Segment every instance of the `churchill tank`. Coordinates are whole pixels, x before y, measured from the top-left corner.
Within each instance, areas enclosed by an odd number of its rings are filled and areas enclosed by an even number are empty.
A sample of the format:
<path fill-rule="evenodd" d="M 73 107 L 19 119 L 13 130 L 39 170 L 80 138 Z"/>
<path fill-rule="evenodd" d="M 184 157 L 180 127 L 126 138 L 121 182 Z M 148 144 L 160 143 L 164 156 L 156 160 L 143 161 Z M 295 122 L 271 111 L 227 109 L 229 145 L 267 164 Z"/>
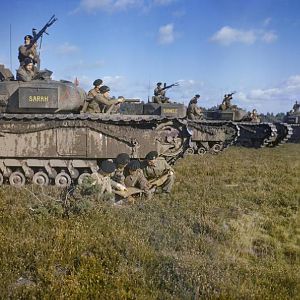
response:
<path fill-rule="evenodd" d="M 296 102 L 293 109 L 289 112 L 287 112 L 284 118 L 284 122 L 289 125 L 292 129 L 292 134 L 290 139 L 289 142 L 296 143 L 300 143 L 300 111 L 299 107 L 300 105 Z"/>
<path fill-rule="evenodd" d="M 143 159 L 149 151 L 155 150 L 171 163 L 190 152 L 190 146 L 192 142 L 215 144 L 228 144 L 237 137 L 237 128 L 227 121 L 231 130 L 228 134 L 228 129 L 215 126 L 198 127 L 187 122 L 184 105 L 180 104 L 168 106 L 140 102 L 134 105 L 135 113 L 131 112 L 126 101 L 118 114 L 88 114 L 80 112 L 86 97 L 85 91 L 72 83 L 64 80 L 57 81 L 51 79 L 49 71 L 43 71 L 33 80 L 29 82 L 14 81 L 12 73 L 2 65 L 0 71 L 0 185 L 6 182 L 11 185 L 19 187 L 28 182 L 43 186 L 52 183 L 60 187 L 68 186 L 72 182 L 79 183 L 92 172 L 97 170 L 101 160 L 114 158 L 121 152 L 127 153 L 133 158 Z"/>
<path fill-rule="evenodd" d="M 204 111 L 204 119 L 208 120 L 231 121 L 238 126 L 240 131 L 239 136 L 236 141 L 236 145 L 247 147 L 259 148 L 268 147 L 274 147 L 286 143 L 290 138 L 292 134 L 292 128 L 289 124 L 285 123 L 277 123 L 261 122 L 257 115 L 256 118 L 251 117 L 251 114 L 235 105 L 231 105 L 228 107 L 223 107 L 223 103 L 218 109 Z M 228 95 L 232 96 L 234 93 Z"/>

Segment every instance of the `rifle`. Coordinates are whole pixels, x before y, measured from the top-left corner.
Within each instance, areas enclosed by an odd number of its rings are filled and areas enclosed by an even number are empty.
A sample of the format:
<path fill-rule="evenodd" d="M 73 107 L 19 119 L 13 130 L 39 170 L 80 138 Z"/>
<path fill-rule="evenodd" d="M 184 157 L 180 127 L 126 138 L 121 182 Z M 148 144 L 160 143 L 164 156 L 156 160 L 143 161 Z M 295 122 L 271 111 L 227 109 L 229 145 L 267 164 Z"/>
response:
<path fill-rule="evenodd" d="M 232 92 L 228 94 L 227 93 L 227 97 L 231 97 L 237 92 L 235 91 Z"/>
<path fill-rule="evenodd" d="M 32 29 L 33 38 L 27 48 L 29 49 L 33 47 L 33 46 L 38 40 L 38 39 L 42 37 L 45 32 L 48 36 L 49 35 L 46 31 L 46 29 L 52 25 L 52 24 L 58 20 L 57 17 L 56 19 L 54 14 L 50 19 L 38 33 L 36 33 L 36 29 Z"/>
<path fill-rule="evenodd" d="M 160 90 L 165 90 L 171 88 L 175 86 L 179 86 L 179 83 L 177 82 L 175 83 L 168 86 L 167 87 L 166 83 L 164 83 L 164 87 Z"/>

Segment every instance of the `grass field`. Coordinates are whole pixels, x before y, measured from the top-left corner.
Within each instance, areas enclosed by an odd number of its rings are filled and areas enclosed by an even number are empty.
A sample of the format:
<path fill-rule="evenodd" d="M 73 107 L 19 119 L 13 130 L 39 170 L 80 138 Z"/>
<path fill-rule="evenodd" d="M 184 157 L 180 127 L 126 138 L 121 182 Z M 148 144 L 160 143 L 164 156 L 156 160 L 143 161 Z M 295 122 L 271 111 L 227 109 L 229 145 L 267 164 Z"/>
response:
<path fill-rule="evenodd" d="M 169 198 L 156 197 L 150 201 L 141 201 L 133 205 L 120 208 L 110 206 L 104 202 L 91 199 L 79 202 L 67 218 L 59 202 L 54 201 L 60 197 L 54 188 L 41 190 L 30 186 L 21 190 L 5 187 L 0 188 L 0 294 L 3 299 L 114 299 L 262 299 L 300 299 L 300 145 L 289 144 L 275 149 L 246 149 L 233 147 L 218 156 L 190 157 L 180 161 L 176 166 L 176 182 L 173 193 Z"/>

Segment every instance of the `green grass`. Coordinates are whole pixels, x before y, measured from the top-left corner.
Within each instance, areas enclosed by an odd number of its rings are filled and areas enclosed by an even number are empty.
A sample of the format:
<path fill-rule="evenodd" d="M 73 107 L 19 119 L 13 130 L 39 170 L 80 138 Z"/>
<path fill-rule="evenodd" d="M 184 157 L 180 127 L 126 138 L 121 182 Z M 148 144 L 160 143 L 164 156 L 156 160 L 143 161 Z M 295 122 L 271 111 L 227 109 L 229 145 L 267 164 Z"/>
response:
<path fill-rule="evenodd" d="M 242 299 L 300 299 L 300 145 L 289 145 L 274 149 L 255 149 L 231 148 L 218 156 L 190 157 L 180 161 L 176 166 L 176 182 L 173 194 L 168 198 L 156 197 L 150 201 L 141 201 L 130 206 L 117 208 L 90 198 L 70 205 L 78 207 L 67 218 L 60 204 L 54 200 L 59 198 L 59 192 L 52 188 L 42 190 L 31 187 L 20 190 L 2 186 L 0 193 L 0 297 L 18 299 L 202 299 Z"/>

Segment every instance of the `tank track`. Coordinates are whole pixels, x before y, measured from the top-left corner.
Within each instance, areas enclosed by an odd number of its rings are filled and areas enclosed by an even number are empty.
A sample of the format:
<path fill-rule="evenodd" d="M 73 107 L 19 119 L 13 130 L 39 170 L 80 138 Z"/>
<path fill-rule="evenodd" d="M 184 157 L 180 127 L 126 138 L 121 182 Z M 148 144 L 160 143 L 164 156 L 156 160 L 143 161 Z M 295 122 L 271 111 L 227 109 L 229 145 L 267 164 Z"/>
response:
<path fill-rule="evenodd" d="M 67 128 L 67 132 L 70 127 L 70 134 L 72 129 L 79 128 L 90 129 L 94 132 L 112 139 L 128 146 L 127 148 L 132 149 L 131 157 L 136 158 L 141 158 L 138 150 L 140 146 L 138 133 L 148 132 L 149 138 L 152 138 L 152 143 L 159 144 L 160 154 L 166 158 L 170 163 L 175 163 L 177 159 L 183 155 L 184 147 L 189 136 L 185 130 L 185 126 L 180 119 L 172 117 L 165 117 L 154 115 L 145 116 L 141 115 L 132 115 L 128 116 L 124 115 L 60 114 L 0 114 L 0 137 L 4 138 L 5 135 L 14 136 L 15 143 L 18 143 L 18 137 L 33 133 L 33 134 L 47 130 L 56 129 Z M 54 182 L 58 186 L 62 187 L 70 185 L 72 181 L 77 182 L 81 182 L 84 176 L 97 170 L 100 159 L 114 158 L 116 156 L 110 157 L 77 157 L 54 157 L 34 155 L 35 156 L 17 155 L 14 156 L 0 156 L 0 185 L 7 182 L 14 186 L 22 186 L 26 183 L 31 182 L 38 185 L 47 185 Z"/>
<path fill-rule="evenodd" d="M 272 142 L 267 145 L 269 147 L 274 147 L 282 145 L 289 141 L 293 134 L 293 129 L 291 125 L 292 124 L 284 123 L 275 123 L 275 124 L 277 131 L 277 135 L 276 140 Z"/>
<path fill-rule="evenodd" d="M 207 153 L 216 154 L 223 151 L 231 145 L 235 144 L 239 136 L 240 132 L 239 126 L 231 121 L 201 120 L 187 120 L 187 128 L 191 135 L 189 146 L 186 151 L 184 155 L 189 155 L 194 154 L 203 155 Z"/>
<path fill-rule="evenodd" d="M 278 135 L 277 133 L 277 129 L 275 125 L 271 123 L 262 123 L 242 122 L 237 123 L 240 128 L 240 135 L 237 141 L 236 145 L 245 147 L 258 148 L 263 148 L 269 145 L 275 141 Z"/>
<path fill-rule="evenodd" d="M 191 125 L 184 119 L 154 115 L 143 115 L 65 114 L 0 114 L 0 138 L 4 144 L 3 153 L 14 153 L 5 150 L 10 137 L 13 141 L 13 149 L 18 149 L 18 142 L 23 148 L 14 155 L 0 155 L 0 185 L 7 182 L 13 186 L 20 187 L 27 183 L 31 183 L 42 186 L 54 183 L 60 187 L 66 187 L 72 183 L 81 183 L 84 177 L 97 170 L 100 160 L 114 157 L 97 156 L 93 157 L 88 155 L 75 157 L 76 155 L 65 153 L 60 157 L 48 154 L 42 155 L 39 143 L 30 141 L 31 136 L 38 136 L 47 135 L 46 131 L 55 134 L 62 129 L 71 134 L 76 129 L 89 129 L 96 134 L 108 137 L 117 145 L 115 151 L 119 153 L 118 145 L 126 145 L 127 149 L 131 149 L 131 158 L 141 158 L 139 148 L 148 149 L 144 144 L 147 140 L 158 145 L 159 153 L 166 158 L 169 163 L 173 164 L 184 155 L 189 146 L 190 136 L 187 127 Z M 216 153 L 223 150 L 235 142 L 239 133 L 239 127 L 231 122 L 208 121 L 194 124 L 194 130 L 200 136 L 207 135 L 211 137 L 213 144 L 207 143 Z M 221 140 L 214 135 L 221 133 L 229 135 L 226 139 Z M 36 148 L 32 155 L 26 155 L 27 151 L 32 151 L 33 147 Z M 71 146 L 76 150 L 80 145 L 75 144 Z M 148 132 L 141 137 L 139 133 Z M 53 148 L 58 147 L 56 143 Z"/>
<path fill-rule="evenodd" d="M 292 128 L 293 129 L 293 133 L 291 137 L 288 142 L 295 143 L 300 143 L 300 124 L 289 124 Z"/>

